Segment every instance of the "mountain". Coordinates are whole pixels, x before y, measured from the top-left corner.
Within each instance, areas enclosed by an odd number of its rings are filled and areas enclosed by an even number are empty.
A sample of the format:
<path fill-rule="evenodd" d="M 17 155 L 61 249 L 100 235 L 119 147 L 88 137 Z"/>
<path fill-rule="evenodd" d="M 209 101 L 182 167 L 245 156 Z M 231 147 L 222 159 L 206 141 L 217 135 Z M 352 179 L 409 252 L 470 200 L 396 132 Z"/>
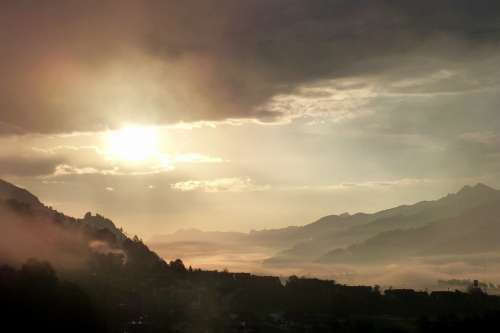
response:
<path fill-rule="evenodd" d="M 347 227 L 340 229 L 325 227 L 316 235 L 312 235 L 310 240 L 296 244 L 290 248 L 280 252 L 264 262 L 268 265 L 283 265 L 314 260 L 326 253 L 366 241 L 379 234 L 394 230 L 398 231 L 422 227 L 440 221 L 448 219 L 455 219 L 471 209 L 490 203 L 500 202 L 500 191 L 494 189 L 483 184 L 478 184 L 474 186 L 466 186 L 456 193 L 448 195 L 440 199 L 432 201 L 424 201 L 411 205 L 405 205 L 371 214 L 364 214 L 361 219 L 353 220 L 357 215 L 346 217 Z M 349 225 L 348 221 L 354 222 Z"/>
<path fill-rule="evenodd" d="M 73 218 L 44 205 L 39 199 L 28 191 L 0 179 L 0 224 L 2 232 L 0 239 L 0 261 L 14 264 L 22 262 L 32 257 L 50 261 L 57 266 L 74 268 L 82 265 L 97 253 L 106 254 L 112 253 L 124 257 L 129 257 L 125 249 L 132 241 L 110 220 L 98 214 L 94 215 L 88 213 L 82 218 Z"/>
<path fill-rule="evenodd" d="M 0 179 L 0 200 L 16 200 L 16 201 L 28 204 L 33 207 L 39 207 L 43 206 L 37 197 L 32 194 L 28 191 L 5 181 Z"/>
<path fill-rule="evenodd" d="M 500 250 L 500 201 L 483 204 L 469 210 L 456 217 L 440 220 L 423 227 L 408 229 L 398 229 L 381 233 L 358 244 L 352 245 L 344 249 L 338 249 L 331 251 L 320 258 L 320 262 L 327 263 L 381 262 L 389 260 L 402 259 L 407 260 L 414 257 L 457 255 L 469 255 L 495 252 Z"/>
<path fill-rule="evenodd" d="M 96 230 L 107 230 L 111 232 L 117 239 L 122 241 L 127 238 L 121 229 L 118 229 L 115 225 L 111 220 L 104 217 L 99 214 L 94 215 L 93 216 L 91 212 L 87 212 L 82 219 L 78 219 L 77 221 L 87 226 Z"/>
<path fill-rule="evenodd" d="M 221 253 L 228 244 L 237 244 L 247 247 L 249 252 L 256 246 L 266 249 L 269 254 L 263 261 L 265 267 L 270 268 L 279 266 L 284 267 L 313 262 L 321 258 L 321 262 L 329 262 L 325 258 L 330 257 L 332 252 L 341 252 L 382 236 L 387 232 L 402 233 L 406 230 L 410 233 L 414 230 L 445 221 L 455 221 L 461 219 L 469 211 L 482 206 L 487 208 L 489 203 L 500 203 L 500 191 L 480 183 L 473 186 L 465 186 L 457 192 L 449 194 L 436 200 L 423 201 L 410 205 L 404 205 L 370 214 L 365 213 L 333 215 L 325 216 L 314 222 L 303 226 L 293 226 L 284 228 L 254 231 L 247 233 L 235 233 L 205 232 L 197 230 L 183 230 L 170 235 L 154 238 L 154 248 L 167 248 L 171 250 L 178 244 L 185 247 L 186 240 L 192 244 L 201 244 L 212 249 L 218 246 L 217 254 Z"/>
<path fill-rule="evenodd" d="M 70 217 L 42 204 L 37 197 L 25 189 L 19 187 L 0 179 L 0 202 L 3 206 L 7 205 L 14 209 L 19 209 L 22 207 L 36 213 L 39 216 L 44 216 L 66 225 L 79 224 L 98 231 L 106 229 L 121 240 L 125 239 L 126 237 L 122 231 L 116 227 L 112 221 L 98 214 L 94 215 L 88 211 L 82 219 Z"/>

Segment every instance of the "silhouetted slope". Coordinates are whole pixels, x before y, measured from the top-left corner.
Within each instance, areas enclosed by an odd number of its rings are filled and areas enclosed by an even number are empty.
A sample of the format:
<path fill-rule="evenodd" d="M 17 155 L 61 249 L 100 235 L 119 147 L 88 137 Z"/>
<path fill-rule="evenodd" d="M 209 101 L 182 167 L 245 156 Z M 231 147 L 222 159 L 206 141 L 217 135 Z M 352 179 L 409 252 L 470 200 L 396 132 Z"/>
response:
<path fill-rule="evenodd" d="M 0 179 L 0 202 L 4 207 L 8 207 L 12 211 L 21 210 L 23 209 L 28 210 L 34 216 L 47 218 L 55 222 L 65 225 L 76 225 L 85 226 L 97 230 L 106 229 L 112 233 L 121 240 L 125 239 L 126 237 L 121 230 L 116 227 L 112 221 L 98 214 L 92 215 L 89 211 L 84 217 L 80 219 L 68 216 L 42 204 L 39 199 L 28 191 Z"/>
<path fill-rule="evenodd" d="M 78 219 L 77 221 L 87 226 L 96 230 L 101 230 L 105 229 L 111 232 L 115 236 L 116 236 L 118 240 L 123 240 L 127 238 L 121 229 L 118 229 L 112 221 L 98 214 L 94 215 L 89 212 L 84 215 L 83 219 Z"/>
<path fill-rule="evenodd" d="M 128 256 L 124 251 L 124 247 L 127 240 L 131 242 L 123 232 L 114 225 L 112 221 L 101 216 L 88 213 L 81 220 L 68 216 L 42 204 L 36 197 L 27 191 L 4 181 L 0 181 L 0 238 L 0 261 L 11 264 L 18 264 L 32 257 L 51 261 L 55 266 L 70 269 L 80 268 L 88 264 L 88 260 L 96 254 L 113 254 L 124 257 Z"/>
<path fill-rule="evenodd" d="M 0 200 L 14 200 L 28 204 L 34 207 L 42 206 L 42 205 L 38 198 L 26 190 L 0 179 Z"/>

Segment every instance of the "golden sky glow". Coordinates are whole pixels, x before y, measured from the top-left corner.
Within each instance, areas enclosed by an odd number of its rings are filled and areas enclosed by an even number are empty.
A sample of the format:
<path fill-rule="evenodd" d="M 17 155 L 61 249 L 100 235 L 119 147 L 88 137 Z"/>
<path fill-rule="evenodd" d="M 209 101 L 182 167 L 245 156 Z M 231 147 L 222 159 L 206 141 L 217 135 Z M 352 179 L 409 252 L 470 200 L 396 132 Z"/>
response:
<path fill-rule="evenodd" d="M 156 131 L 153 127 L 127 126 L 116 131 L 112 131 L 107 134 L 107 146 L 106 153 L 109 158 L 122 160 L 132 162 L 137 162 L 146 160 L 159 155 L 160 153 L 158 146 L 158 137 Z"/>
<path fill-rule="evenodd" d="M 226 230 L 247 230 L 293 225 L 303 225 L 327 214 L 375 210 L 439 196 L 477 182 L 500 187 L 500 92 L 499 1 L 458 1 L 451 6 L 431 0 L 403 1 L 216 0 L 150 1 L 9 1 L 1 4 L 0 21 L 0 177 L 30 189 L 44 201 L 69 214 L 80 215 L 89 210 L 108 216 L 131 232 L 147 236 L 186 227 Z"/>

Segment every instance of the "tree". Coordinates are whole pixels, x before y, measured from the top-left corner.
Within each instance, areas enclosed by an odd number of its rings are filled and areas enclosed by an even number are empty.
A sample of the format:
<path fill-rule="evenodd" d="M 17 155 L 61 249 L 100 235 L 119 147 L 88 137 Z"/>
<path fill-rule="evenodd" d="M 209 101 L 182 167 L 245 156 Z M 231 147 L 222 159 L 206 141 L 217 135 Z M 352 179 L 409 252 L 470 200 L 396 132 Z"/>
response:
<path fill-rule="evenodd" d="M 187 271 L 184 264 L 181 259 L 177 259 L 173 261 L 170 261 L 170 266 L 174 271 L 181 272 L 185 272 Z"/>

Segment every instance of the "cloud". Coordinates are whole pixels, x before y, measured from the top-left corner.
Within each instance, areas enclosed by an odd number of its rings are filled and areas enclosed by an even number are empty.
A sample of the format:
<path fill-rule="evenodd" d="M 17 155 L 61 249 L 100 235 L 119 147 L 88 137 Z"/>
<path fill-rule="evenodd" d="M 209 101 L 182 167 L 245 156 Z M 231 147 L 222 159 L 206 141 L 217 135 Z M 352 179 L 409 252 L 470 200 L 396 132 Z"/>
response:
<path fill-rule="evenodd" d="M 102 155 L 103 153 L 102 149 L 97 146 L 76 146 L 64 145 L 61 145 L 57 146 L 48 148 L 44 148 L 32 147 L 33 151 L 41 153 L 49 154 L 54 155 L 63 152 L 78 152 L 84 150 L 86 150 L 97 153 L 97 154 Z"/>
<path fill-rule="evenodd" d="M 500 134 L 496 133 L 492 131 L 479 131 L 477 132 L 467 132 L 460 135 L 461 139 L 469 142 L 478 143 L 488 145 L 500 145 Z"/>
<path fill-rule="evenodd" d="M 97 168 L 88 166 L 84 167 L 75 166 L 67 164 L 60 164 L 56 166 L 54 173 L 48 176 L 49 178 L 73 175 L 94 175 L 117 176 L 128 176 L 151 175 L 166 172 L 173 170 L 173 166 L 156 166 L 141 168 L 123 168 L 116 166 L 109 168 Z"/>
<path fill-rule="evenodd" d="M 422 77 L 413 78 L 409 79 L 404 79 L 394 83 L 392 86 L 396 88 L 406 88 L 417 87 L 431 83 L 433 83 L 452 78 L 454 74 L 448 70 L 439 70 L 438 72 Z"/>
<path fill-rule="evenodd" d="M 5 156 L 0 156 L 0 176 L 17 176 L 26 177 L 41 176 L 51 174 L 55 171 L 58 165 L 63 162 L 63 158 L 56 157 L 52 158 L 36 156 L 18 156 L 9 155 Z"/>
<path fill-rule="evenodd" d="M 225 162 L 222 158 L 209 156 L 197 153 L 191 153 L 187 154 L 184 154 L 176 155 L 174 159 L 175 164 L 176 163 L 221 163 Z"/>
<path fill-rule="evenodd" d="M 86 175 L 129 176 L 159 174 L 171 171 L 177 168 L 203 167 L 209 164 L 226 163 L 230 161 L 213 155 L 187 151 L 185 152 L 165 153 L 159 150 L 146 159 L 137 161 L 130 161 L 125 159 L 117 158 L 109 153 L 105 145 L 102 133 L 97 133 L 93 137 L 81 136 L 75 136 L 71 138 L 63 138 L 45 135 L 35 135 L 4 137 L 0 140 L 2 148 L 0 152 L 0 176 L 40 177 L 45 179 L 73 175 Z"/>
<path fill-rule="evenodd" d="M 441 183 L 445 181 L 445 179 L 414 178 L 401 178 L 403 179 L 390 180 L 374 181 L 370 181 L 355 183 L 345 183 L 338 185 L 334 186 L 335 189 L 352 189 L 357 188 L 378 189 L 382 189 L 402 187 L 413 187 L 432 184 L 437 184 Z"/>
<path fill-rule="evenodd" d="M 79 175 L 101 174 L 104 175 L 114 175 L 118 174 L 118 168 L 106 169 L 99 169 L 92 167 L 77 167 L 66 164 L 61 164 L 57 166 L 53 176 Z"/>
<path fill-rule="evenodd" d="M 0 132 L 11 134 L 41 132 L 45 133 L 100 130 L 119 126 L 124 122 L 143 123 L 211 122 L 246 119 L 267 123 L 282 122 L 290 117 L 290 111 L 282 108 L 291 102 L 282 96 L 295 95 L 296 89 L 322 80 L 351 78 L 372 78 L 400 83 L 394 87 L 403 91 L 418 88 L 424 92 L 448 79 L 449 67 L 465 67 L 472 62 L 486 63 L 499 52 L 494 46 L 499 34 L 500 3 L 496 1 L 429 0 L 417 1 L 364 1 L 338 0 L 334 1 L 270 0 L 243 1 L 221 0 L 194 1 L 62 1 L 42 2 L 8 0 L 3 2 L 0 17 L 0 36 L 2 48 L 0 94 Z M 345 110 L 347 106 L 319 98 L 315 105 L 300 95 L 300 101 L 291 101 L 297 106 L 307 102 L 307 114 L 323 114 L 331 109 Z M 423 73 L 431 73 L 427 79 L 410 79 Z M 482 66 L 475 69 L 476 76 L 486 72 Z M 462 88 L 451 85 L 448 92 Z"/>
<path fill-rule="evenodd" d="M 316 185 L 294 186 L 280 186 L 274 187 L 278 190 L 287 191 L 333 191 L 354 190 L 358 189 L 379 190 L 400 187 L 404 187 L 421 186 L 421 185 L 437 183 L 444 181 L 443 179 L 415 178 L 400 178 L 402 179 L 382 180 L 374 180 L 358 182 L 347 182 L 329 185 Z"/>
<path fill-rule="evenodd" d="M 274 96 L 261 108 L 273 114 L 280 115 L 280 122 L 289 122 L 295 119 L 304 117 L 326 119 L 330 121 L 338 122 L 355 118 L 370 114 L 371 110 L 367 108 L 370 103 L 378 95 L 373 86 L 367 83 L 366 80 L 356 79 L 348 79 L 344 80 L 331 80 L 303 86 L 288 94 L 282 94 Z"/>
<path fill-rule="evenodd" d="M 225 192 L 248 192 L 263 191 L 271 189 L 269 185 L 257 185 L 249 178 L 218 178 L 220 179 L 206 180 L 191 180 L 179 182 L 172 184 L 170 188 L 183 192 L 194 191 L 198 191 L 210 193 Z"/>

